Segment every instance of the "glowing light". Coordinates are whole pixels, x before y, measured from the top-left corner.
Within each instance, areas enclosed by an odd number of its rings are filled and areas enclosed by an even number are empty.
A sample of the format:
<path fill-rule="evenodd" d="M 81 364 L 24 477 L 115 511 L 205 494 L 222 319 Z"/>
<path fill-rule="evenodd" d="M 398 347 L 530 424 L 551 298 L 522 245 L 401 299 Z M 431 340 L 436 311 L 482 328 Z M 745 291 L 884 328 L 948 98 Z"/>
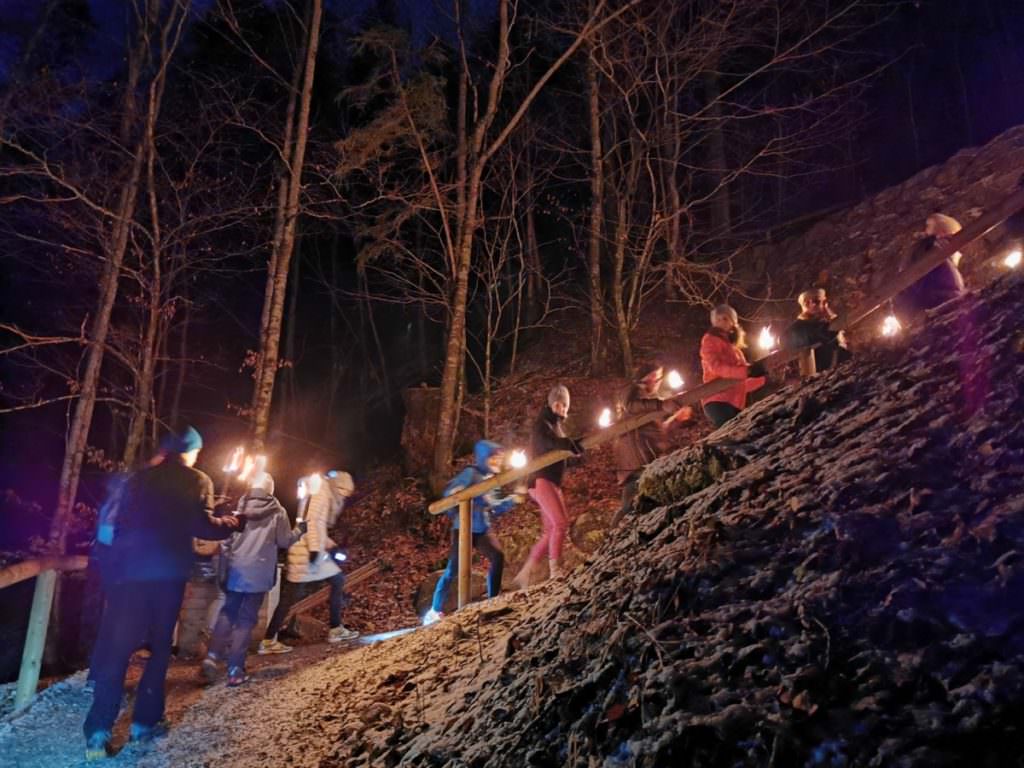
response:
<path fill-rule="evenodd" d="M 233 474 L 241 468 L 244 457 L 244 446 L 237 446 L 232 452 L 228 463 L 223 467 L 223 471 L 228 474 Z"/>
<path fill-rule="evenodd" d="M 320 490 L 322 483 L 322 474 L 318 472 L 310 475 L 306 478 L 308 488 L 308 492 L 310 496 L 316 495 Z"/>
<path fill-rule="evenodd" d="M 901 331 L 902 325 L 895 315 L 889 314 L 883 321 L 881 329 L 882 335 L 886 337 L 892 337 L 896 335 Z"/>
<path fill-rule="evenodd" d="M 598 423 L 599 427 L 604 428 L 611 426 L 612 422 L 612 414 L 610 408 L 605 407 L 601 412 L 598 419 Z"/>
<path fill-rule="evenodd" d="M 760 349 L 770 352 L 778 345 L 778 339 L 771 331 L 770 326 L 764 326 L 761 330 L 758 337 L 758 345 Z"/>
<path fill-rule="evenodd" d="M 307 497 L 308 493 L 306 478 L 300 478 L 297 484 L 297 497 L 300 502 Z"/>
<path fill-rule="evenodd" d="M 528 460 L 525 451 L 521 450 L 513 450 L 510 456 L 509 463 L 512 468 L 518 469 L 526 466 Z"/>
<path fill-rule="evenodd" d="M 1020 248 L 1016 248 L 1008 253 L 1003 260 L 1003 264 L 1008 268 L 1013 269 L 1017 268 L 1022 263 L 1022 252 Z"/>
<path fill-rule="evenodd" d="M 333 559 L 338 562 L 343 562 L 347 560 L 347 555 L 340 551 L 335 551 L 332 555 Z"/>
<path fill-rule="evenodd" d="M 670 370 L 667 375 L 666 380 L 669 386 L 673 390 L 681 389 L 684 385 L 684 380 L 677 370 Z"/>

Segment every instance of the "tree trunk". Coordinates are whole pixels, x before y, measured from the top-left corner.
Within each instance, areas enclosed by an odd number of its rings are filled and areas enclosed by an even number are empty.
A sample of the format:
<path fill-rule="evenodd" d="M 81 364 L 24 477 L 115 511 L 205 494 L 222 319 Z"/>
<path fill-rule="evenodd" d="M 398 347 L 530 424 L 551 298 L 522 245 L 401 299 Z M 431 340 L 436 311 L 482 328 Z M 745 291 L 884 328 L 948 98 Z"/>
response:
<path fill-rule="evenodd" d="M 268 276 L 269 307 L 265 305 L 266 326 L 262 333 L 258 360 L 257 383 L 254 394 L 252 419 L 254 447 L 258 450 L 264 446 L 268 431 L 273 392 L 279 358 L 279 347 L 284 311 L 284 303 L 291 257 L 294 250 L 301 189 L 301 180 L 308 135 L 309 116 L 322 13 L 322 0 L 312 0 L 312 11 L 308 31 L 303 81 L 294 133 L 294 150 L 289 158 L 286 201 L 279 247 L 271 262 L 272 271 Z"/>
<path fill-rule="evenodd" d="M 603 335 L 603 295 L 601 279 L 601 244 L 603 233 L 604 181 L 601 132 L 599 89 L 597 67 L 592 55 L 588 57 L 587 68 L 591 154 L 591 202 L 589 218 L 589 230 L 588 267 L 590 295 L 591 336 L 590 351 L 590 375 L 600 375 L 603 371 L 602 351 Z"/>
<path fill-rule="evenodd" d="M 709 130 L 709 148 L 710 182 L 712 186 L 711 201 L 711 224 L 714 235 L 720 238 L 728 237 L 731 228 L 730 196 L 726 181 L 728 170 L 728 164 L 725 147 L 725 139 L 722 127 L 722 113 L 720 101 L 720 90 L 718 72 L 711 71 L 704 74 L 705 94 L 708 102 L 711 119 Z"/>

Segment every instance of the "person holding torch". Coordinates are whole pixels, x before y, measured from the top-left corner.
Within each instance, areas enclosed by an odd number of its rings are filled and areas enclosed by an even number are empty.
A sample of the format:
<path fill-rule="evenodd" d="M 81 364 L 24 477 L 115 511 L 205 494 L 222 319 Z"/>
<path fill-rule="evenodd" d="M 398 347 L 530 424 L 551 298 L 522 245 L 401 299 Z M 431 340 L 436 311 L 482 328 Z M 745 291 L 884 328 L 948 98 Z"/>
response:
<path fill-rule="evenodd" d="M 843 331 L 830 330 L 830 324 L 837 317 L 829 306 L 826 291 L 820 288 L 812 288 L 801 293 L 798 298 L 800 313 L 798 317 L 786 331 L 783 338 L 784 348 L 793 349 L 815 347 L 813 352 L 816 372 L 822 372 L 851 358 Z"/>
<path fill-rule="evenodd" d="M 354 484 L 350 475 L 344 472 L 331 471 L 323 475 L 313 474 L 303 479 L 308 496 L 300 501 L 299 521 L 306 524 L 307 530 L 288 550 L 285 579 L 282 584 L 280 601 L 270 621 L 258 651 L 260 655 L 287 653 L 293 649 L 276 639 L 290 608 L 298 601 L 321 588 L 325 582 L 330 586 L 328 643 L 335 643 L 355 639 L 359 633 L 344 626 L 341 617 L 344 600 L 344 586 L 345 578 L 340 566 L 346 557 L 329 535 L 329 531 L 337 522 L 346 500 L 354 491 Z"/>
<path fill-rule="evenodd" d="M 561 557 L 569 523 L 561 486 L 566 463 L 562 461 L 543 468 L 534 473 L 530 478 L 529 495 L 541 509 L 542 533 L 531 549 L 526 561 L 513 580 L 520 589 L 528 587 L 533 573 L 546 555 L 548 559 L 550 578 L 560 578 L 564 575 Z M 569 412 L 570 400 L 569 390 L 563 385 L 557 385 L 548 392 L 547 402 L 534 423 L 531 434 L 530 455 L 536 457 L 555 450 L 567 450 L 579 457 L 583 452 L 580 442 L 565 435 L 563 424 Z"/>
<path fill-rule="evenodd" d="M 702 400 L 703 410 L 715 427 L 720 427 L 740 412 L 745 406 L 748 393 L 758 390 L 766 383 L 764 362 L 759 361 L 749 365 L 743 350 L 746 346 L 744 330 L 739 323 L 735 309 L 725 303 L 715 307 L 710 314 L 711 327 L 702 337 L 700 351 L 704 384 L 722 378 L 739 380 L 735 386 Z"/>

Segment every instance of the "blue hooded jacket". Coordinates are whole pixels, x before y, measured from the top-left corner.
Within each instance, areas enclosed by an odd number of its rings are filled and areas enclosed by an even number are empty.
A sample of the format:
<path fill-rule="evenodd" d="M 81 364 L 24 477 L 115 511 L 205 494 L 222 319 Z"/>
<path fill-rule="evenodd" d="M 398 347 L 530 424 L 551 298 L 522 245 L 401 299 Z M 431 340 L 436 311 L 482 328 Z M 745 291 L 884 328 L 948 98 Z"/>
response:
<path fill-rule="evenodd" d="M 451 480 L 444 489 L 443 496 L 449 496 L 463 489 L 487 479 L 494 474 L 487 466 L 487 460 L 496 453 L 502 450 L 500 445 L 491 441 L 481 440 L 474 445 L 475 465 L 466 467 Z M 512 496 L 501 495 L 498 489 L 494 489 L 472 500 L 472 534 L 484 534 L 490 529 L 492 522 L 492 515 L 497 518 L 517 505 L 517 500 Z M 453 530 L 458 530 L 459 524 L 458 507 L 449 510 L 447 514 L 453 520 Z"/>

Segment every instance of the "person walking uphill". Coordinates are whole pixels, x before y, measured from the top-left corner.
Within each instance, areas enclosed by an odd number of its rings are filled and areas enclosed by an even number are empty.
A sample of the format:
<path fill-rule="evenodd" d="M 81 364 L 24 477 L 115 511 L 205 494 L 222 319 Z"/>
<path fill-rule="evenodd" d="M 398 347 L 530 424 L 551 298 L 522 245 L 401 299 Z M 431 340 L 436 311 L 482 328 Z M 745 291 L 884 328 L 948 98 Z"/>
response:
<path fill-rule="evenodd" d="M 173 632 L 193 561 L 193 537 L 220 541 L 245 526 L 244 516 L 213 517 L 213 483 L 208 476 L 193 467 L 202 445 L 202 437 L 191 426 L 181 434 L 166 438 L 162 448 L 164 458 L 157 464 L 138 471 L 126 481 L 110 543 L 104 578 L 107 600 L 93 654 L 95 686 L 92 705 L 84 722 L 87 761 L 109 756 L 111 731 L 119 710 L 127 667 L 132 653 L 148 639 L 152 651 L 137 688 L 130 733 L 132 741 L 145 741 L 163 732 L 164 688 L 171 650 Z"/>
<path fill-rule="evenodd" d="M 551 578 L 560 578 L 564 575 L 561 560 L 563 547 L 569 524 L 561 486 L 566 463 L 562 461 L 539 470 L 531 476 L 529 495 L 541 509 L 542 533 L 530 551 L 526 561 L 514 579 L 517 586 L 522 590 L 529 586 L 532 574 L 546 555 L 549 563 L 549 574 Z M 530 455 L 537 458 L 553 450 L 569 450 L 579 457 L 583 452 L 580 442 L 566 436 L 563 425 L 570 408 L 570 392 L 564 385 L 557 385 L 549 392 L 546 404 L 535 421 L 531 432 Z"/>
<path fill-rule="evenodd" d="M 837 317 L 829 307 L 825 289 L 808 289 L 799 295 L 798 300 L 801 311 L 797 318 L 784 334 L 783 339 L 784 348 L 791 349 L 814 347 L 813 353 L 816 372 L 821 372 L 848 360 L 852 356 L 847 348 L 845 336 L 842 331 L 832 331 L 829 324 Z"/>
<path fill-rule="evenodd" d="M 610 527 L 614 528 L 632 508 L 637 492 L 637 484 L 645 466 L 664 452 L 665 444 L 665 420 L 650 422 L 615 439 L 614 448 L 618 483 L 622 487 L 621 506 L 611 520 Z M 640 367 L 637 380 L 620 396 L 617 405 L 618 419 L 623 419 L 659 410 L 667 415 L 676 414 L 677 421 L 685 421 L 691 417 L 693 410 L 688 407 L 678 410 L 673 399 L 661 399 L 659 394 L 664 376 L 664 368 L 659 362 L 649 362 Z"/>
<path fill-rule="evenodd" d="M 963 294 L 966 287 L 958 267 L 961 254 L 957 251 L 919 280 L 899 294 L 895 301 L 896 310 L 908 320 L 918 317 L 925 312 Z M 900 266 L 901 272 L 927 255 L 961 230 L 961 224 L 955 219 L 940 212 L 927 216 L 923 237 L 910 252 L 908 257 Z"/>
<path fill-rule="evenodd" d="M 746 345 L 744 332 L 738 321 L 738 315 L 730 305 L 722 304 L 714 308 L 710 314 L 711 328 L 702 336 L 700 352 L 704 384 L 720 378 L 740 379 L 737 384 L 724 391 L 701 400 L 705 414 L 717 429 L 736 415 L 745 407 L 747 394 L 760 388 L 766 383 L 764 365 L 759 362 L 749 365 L 743 351 Z"/>
<path fill-rule="evenodd" d="M 285 580 L 282 584 L 280 599 L 258 650 L 259 655 L 286 653 L 293 649 L 277 640 L 277 635 L 290 608 L 298 601 L 320 589 L 325 581 L 329 586 L 329 629 L 327 642 L 334 643 L 355 639 L 360 633 L 343 626 L 341 616 L 345 598 L 344 589 L 345 578 L 339 564 L 345 557 L 327 533 L 337 522 L 346 500 L 354 491 L 354 484 L 350 475 L 344 472 L 332 471 L 321 477 L 317 475 L 311 476 L 318 486 L 311 489 L 305 516 L 308 529 L 288 550 Z"/>
<path fill-rule="evenodd" d="M 497 596 L 500 591 L 504 561 L 504 551 L 491 529 L 492 516 L 499 516 L 521 503 L 522 497 L 516 494 L 502 496 L 496 489 L 472 499 L 471 521 L 472 546 L 488 559 L 487 593 L 489 598 Z M 491 441 L 481 440 L 474 445 L 474 464 L 462 470 L 445 487 L 443 496 L 449 496 L 486 479 L 501 471 L 504 455 L 501 446 Z M 424 624 L 433 623 L 441 617 L 452 576 L 459 570 L 459 525 L 458 508 L 453 508 L 447 512 L 453 522 L 449 559 L 445 570 L 436 584 L 431 608 L 424 616 Z"/>
<path fill-rule="evenodd" d="M 223 585 L 225 600 L 215 623 L 207 655 L 202 664 L 203 675 L 210 683 L 216 679 L 219 661 L 227 660 L 228 686 L 236 686 L 246 682 L 245 661 L 250 640 L 258 619 L 259 610 L 268 592 L 273 588 L 277 574 L 277 552 L 294 544 L 308 530 L 305 520 L 292 529 L 286 510 L 274 496 L 274 480 L 268 473 L 262 472 L 253 479 L 250 489 L 239 499 L 237 513 L 246 515 L 246 529 L 232 536 L 222 547 L 226 573 Z"/>

